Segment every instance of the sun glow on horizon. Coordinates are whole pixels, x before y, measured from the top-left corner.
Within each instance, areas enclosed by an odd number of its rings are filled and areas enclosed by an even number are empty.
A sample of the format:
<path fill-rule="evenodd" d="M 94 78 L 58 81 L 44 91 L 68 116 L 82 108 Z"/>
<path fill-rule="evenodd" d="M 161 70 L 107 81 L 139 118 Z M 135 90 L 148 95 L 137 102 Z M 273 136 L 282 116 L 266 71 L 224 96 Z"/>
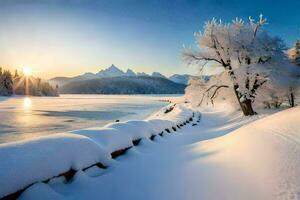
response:
<path fill-rule="evenodd" d="M 23 67 L 23 72 L 25 76 L 29 76 L 32 75 L 32 69 L 29 67 Z"/>

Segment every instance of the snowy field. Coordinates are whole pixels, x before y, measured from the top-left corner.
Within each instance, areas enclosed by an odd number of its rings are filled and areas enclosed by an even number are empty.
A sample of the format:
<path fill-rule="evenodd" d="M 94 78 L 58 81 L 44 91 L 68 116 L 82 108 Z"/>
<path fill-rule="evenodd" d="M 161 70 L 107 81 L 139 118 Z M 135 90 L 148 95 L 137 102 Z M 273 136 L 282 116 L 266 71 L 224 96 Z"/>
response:
<path fill-rule="evenodd" d="M 128 154 L 118 159 L 110 169 L 104 172 L 79 172 L 70 184 L 64 184 L 62 180 L 56 180 L 49 184 L 37 184 L 23 194 L 21 199 L 65 199 L 96 199 L 100 197 L 104 199 L 147 199 L 151 200 L 158 199 L 195 199 L 296 199 L 300 189 L 299 170 L 300 162 L 299 155 L 300 151 L 299 140 L 300 136 L 299 121 L 300 108 L 298 107 L 262 119 L 241 128 L 236 129 L 256 119 L 245 118 L 238 114 L 214 111 L 203 112 L 202 120 L 199 126 L 189 126 L 172 135 L 156 138 L 154 142 L 146 140 L 139 146 L 130 150 Z"/>
<path fill-rule="evenodd" d="M 0 143 L 32 138 L 37 136 L 73 130 L 88 127 L 97 126 L 101 126 L 119 119 L 119 120 L 130 119 L 143 119 L 166 104 L 167 103 L 157 100 L 165 99 L 165 96 L 135 95 L 136 96 L 120 95 L 62 95 L 59 97 L 32 97 L 28 98 L 20 97 L 12 97 L 10 98 L 0 97 Z"/>
<path fill-rule="evenodd" d="M 0 158 L 1 162 L 0 169 L 0 198 L 9 195 L 9 199 L 18 197 L 23 190 L 38 182 L 48 183 L 52 182 L 55 177 L 64 177 L 68 180 L 72 180 L 76 172 L 84 171 L 87 172 L 98 168 L 103 169 L 113 166 L 114 158 L 123 154 L 134 145 L 138 145 L 141 140 L 152 140 L 159 135 L 168 134 L 189 124 L 196 118 L 196 114 L 189 108 L 183 105 L 175 105 L 165 107 L 152 115 L 145 120 L 130 120 L 122 122 L 116 122 L 108 124 L 104 127 L 95 127 L 77 130 L 72 132 L 53 134 L 10 143 L 0 144 Z"/>
<path fill-rule="evenodd" d="M 0 146 L 0 158 L 5 161 L 0 168 L 1 185 L 5 185 L 0 191 L 2 195 L 15 191 L 31 183 L 37 182 L 21 193 L 20 199 L 100 199 L 112 200 L 121 199 L 145 200 L 164 199 L 181 200 L 214 199 L 297 199 L 300 191 L 300 161 L 299 157 L 300 149 L 299 143 L 300 139 L 300 107 L 289 109 L 272 114 L 275 110 L 252 117 L 243 117 L 240 113 L 224 110 L 226 107 L 211 109 L 201 109 L 199 113 L 194 111 L 193 120 L 180 128 L 176 125 L 185 123 L 186 119 L 190 119 L 192 112 L 188 105 L 177 104 L 172 111 L 166 113 L 170 106 L 166 107 L 143 121 L 134 120 L 123 123 L 114 123 L 104 126 L 74 131 L 63 135 L 52 135 L 36 140 Z M 71 167 L 77 172 L 69 181 L 63 176 L 40 182 L 67 170 Z M 131 147 L 125 154 L 112 160 L 108 153 Z M 106 169 L 100 166 L 87 167 L 96 162 L 100 162 L 105 165 Z M 141 139 L 137 146 L 132 146 L 131 141 Z M 58 158 L 56 151 L 62 152 Z M 151 135 L 156 135 L 151 141 Z M 50 145 L 45 149 L 45 143 Z M 157 133 L 164 132 L 162 136 Z M 176 127 L 174 132 L 171 127 Z"/>

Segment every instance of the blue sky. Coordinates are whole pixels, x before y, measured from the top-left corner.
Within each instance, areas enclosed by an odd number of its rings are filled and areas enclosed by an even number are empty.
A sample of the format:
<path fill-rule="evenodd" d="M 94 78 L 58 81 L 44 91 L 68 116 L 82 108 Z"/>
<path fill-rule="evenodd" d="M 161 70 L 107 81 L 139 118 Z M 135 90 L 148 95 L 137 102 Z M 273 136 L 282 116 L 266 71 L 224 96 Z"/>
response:
<path fill-rule="evenodd" d="M 0 0 L 0 17 L 0 65 L 10 69 L 26 66 L 32 67 L 36 75 L 48 78 L 55 76 L 73 76 L 87 71 L 96 72 L 114 63 L 117 66 L 124 70 L 131 68 L 135 71 L 144 71 L 148 73 L 158 71 L 168 75 L 175 73 L 197 73 L 196 68 L 187 67 L 180 61 L 180 52 L 183 44 L 188 45 L 194 44 L 193 33 L 202 29 L 204 22 L 214 17 L 228 21 L 236 17 L 247 19 L 249 15 L 255 17 L 262 13 L 269 21 L 267 28 L 271 34 L 281 36 L 290 47 L 300 35 L 300 1 L 293 0 L 281 1 L 264 1 L 260 0 L 244 1 L 234 0 L 230 1 L 220 0 L 175 0 L 171 1 L 163 0 L 67 0 Z"/>

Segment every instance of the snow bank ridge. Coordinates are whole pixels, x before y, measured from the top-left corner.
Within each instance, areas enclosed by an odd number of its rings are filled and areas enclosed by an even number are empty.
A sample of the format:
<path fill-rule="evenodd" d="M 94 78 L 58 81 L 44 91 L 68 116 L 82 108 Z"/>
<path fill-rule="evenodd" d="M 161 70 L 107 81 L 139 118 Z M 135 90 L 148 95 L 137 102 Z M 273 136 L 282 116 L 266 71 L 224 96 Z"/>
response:
<path fill-rule="evenodd" d="M 23 141 L 3 144 L 0 144 L 0 158 L 1 162 L 0 169 L 0 198 L 7 199 L 16 198 L 27 188 L 31 185 L 37 182 L 47 182 L 52 178 L 60 176 L 64 176 L 69 181 L 77 171 L 85 170 L 96 165 L 101 168 L 106 168 L 112 159 L 124 153 L 134 145 L 138 145 L 141 139 L 149 139 L 153 140 L 157 135 L 161 135 L 175 131 L 194 120 L 195 114 L 191 109 L 181 105 L 173 105 L 172 107 L 168 107 L 161 110 L 145 120 L 134 120 L 109 124 L 104 127 L 97 127 L 73 131 L 68 133 L 60 133 Z"/>

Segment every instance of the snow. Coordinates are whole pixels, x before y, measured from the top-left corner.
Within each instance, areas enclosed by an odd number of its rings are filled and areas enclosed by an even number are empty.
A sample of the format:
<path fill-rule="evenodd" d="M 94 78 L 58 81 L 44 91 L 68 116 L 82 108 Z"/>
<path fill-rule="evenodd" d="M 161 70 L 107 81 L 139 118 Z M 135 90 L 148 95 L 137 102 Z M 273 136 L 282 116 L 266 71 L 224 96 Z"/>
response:
<path fill-rule="evenodd" d="M 87 137 L 91 139 L 108 152 L 111 153 L 115 151 L 127 148 L 133 146 L 132 141 L 132 140 L 128 135 L 122 134 L 119 130 L 112 128 L 106 128 L 98 127 L 100 128 L 95 127 L 95 128 L 84 129 L 80 130 L 72 131 L 72 133 L 82 135 Z"/>
<path fill-rule="evenodd" d="M 143 199 L 147 200 L 158 199 L 279 199 L 297 199 L 300 188 L 300 160 L 299 156 L 300 148 L 300 107 L 290 109 L 271 114 L 274 110 L 270 110 L 261 115 L 250 117 L 244 117 L 241 113 L 234 110 L 230 110 L 224 105 L 212 108 L 206 107 L 196 110 L 189 104 L 176 103 L 171 104 L 150 116 L 145 120 L 133 120 L 122 122 L 112 123 L 104 127 L 98 127 L 73 131 L 72 133 L 63 133 L 22 142 L 0 145 L 0 157 L 1 161 L 0 172 L 1 197 L 34 183 L 21 194 L 20 199 L 93 199 L 101 197 L 101 199 Z M 126 154 L 112 162 L 109 153 L 121 149 L 132 146 L 132 140 L 142 138 L 141 142 L 128 150 Z M 56 176 L 71 169 L 78 171 L 69 183 L 62 177 L 52 178 L 48 183 L 40 182 Z M 195 117 L 192 122 L 174 132 L 171 128 L 178 123 L 183 123 L 194 114 Z M 155 137 L 153 141 L 148 139 L 151 135 L 160 133 L 168 127 L 173 133 Z M 82 170 L 98 162 L 109 165 L 107 169 L 101 169 L 96 166 Z M 201 113 L 201 123 L 196 122 Z M 166 112 L 169 108 L 173 108 L 171 112 Z"/>
<path fill-rule="evenodd" d="M 0 169 L 0 198 L 25 188 L 30 185 L 40 181 L 44 181 L 60 175 L 72 169 L 76 171 L 84 170 L 88 167 L 92 166 L 100 162 L 106 166 L 112 164 L 110 154 L 116 151 L 126 149 L 133 146 L 133 141 L 139 139 L 149 139 L 152 135 L 156 135 L 167 129 L 189 119 L 192 115 L 192 110 L 179 105 L 174 107 L 173 111 L 167 114 L 162 111 L 156 114 L 157 117 L 150 117 L 146 120 L 133 120 L 122 122 L 111 123 L 104 127 L 96 127 L 77 130 L 66 133 L 62 133 L 39 137 L 34 139 L 2 144 L 0 146 L 0 158 L 1 162 Z M 93 167 L 91 169 L 87 169 L 85 173 L 89 173 L 91 177 L 96 176 L 103 173 Z M 43 184 L 39 183 L 40 186 L 47 190 L 47 187 Z"/>
<path fill-rule="evenodd" d="M 113 64 L 108 68 L 103 70 L 101 70 L 95 75 L 98 77 L 110 77 L 123 76 L 124 74 L 124 72 L 118 68 Z"/>
<path fill-rule="evenodd" d="M 149 138 L 154 132 L 150 125 L 150 124 L 145 121 L 139 120 L 133 120 L 122 123 L 123 122 L 116 123 L 112 123 L 105 126 L 105 127 L 110 128 L 114 128 L 118 129 L 121 133 L 128 136 L 132 140 L 137 140 L 143 138 Z"/>
<path fill-rule="evenodd" d="M 51 185 L 38 183 L 29 188 L 21 195 L 20 199 L 94 199 L 100 197 L 104 199 L 173 199 L 269 199 L 296 199 L 300 189 L 299 170 L 300 135 L 299 122 L 300 107 L 290 109 L 262 118 L 262 116 L 248 117 L 243 117 L 240 113 L 224 111 L 224 107 L 212 110 L 207 108 L 201 110 L 202 116 L 201 122 L 196 126 L 187 125 L 174 134 L 157 137 L 152 141 L 143 139 L 138 146 L 132 148 L 106 171 L 102 171 L 98 174 L 92 170 L 88 173 L 79 171 L 71 183 Z"/>
<path fill-rule="evenodd" d="M 1 162 L 0 169 L 0 186 L 1 184 L 0 193 L 0 198 L 6 195 L 17 191 L 37 181 L 43 181 L 63 173 L 71 169 L 78 170 L 85 168 L 99 162 L 105 165 L 108 161 L 109 155 L 93 141 L 86 137 L 68 133 L 60 133 L 42 137 L 35 139 L 18 142 L 2 144 L 0 146 L 0 158 Z"/>
<path fill-rule="evenodd" d="M 190 105 L 175 104 L 175 105 L 168 106 L 162 109 L 155 113 L 147 119 L 159 119 L 164 120 L 164 123 L 168 125 L 170 129 L 172 126 L 176 126 L 176 124 L 180 124 L 184 122 L 188 119 L 193 116 L 193 111 L 191 107 L 190 109 Z M 169 112 L 165 113 L 167 108 L 169 108 L 172 107 L 174 108 Z"/>

